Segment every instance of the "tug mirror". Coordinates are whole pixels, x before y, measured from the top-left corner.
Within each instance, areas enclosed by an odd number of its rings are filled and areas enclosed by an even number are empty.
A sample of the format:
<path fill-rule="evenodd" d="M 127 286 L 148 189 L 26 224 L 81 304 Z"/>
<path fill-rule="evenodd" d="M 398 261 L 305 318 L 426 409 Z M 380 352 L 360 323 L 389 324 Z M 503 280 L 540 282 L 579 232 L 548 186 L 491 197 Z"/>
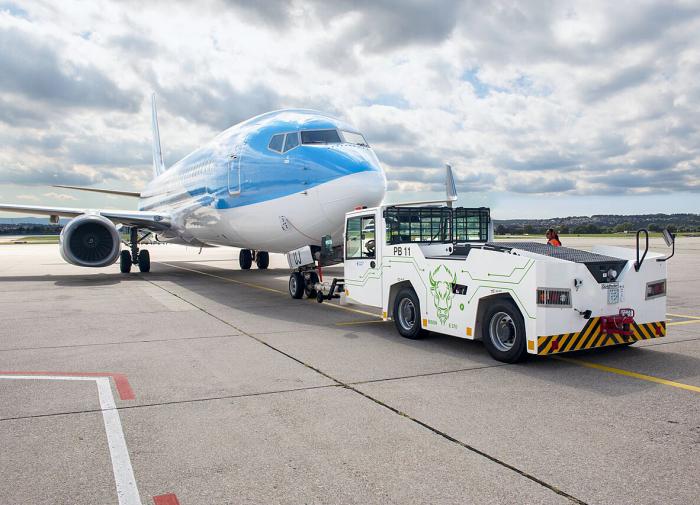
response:
<path fill-rule="evenodd" d="M 667 246 L 670 247 L 672 246 L 675 240 L 675 236 L 670 232 L 668 228 L 667 228 L 662 231 L 663 238 Z"/>

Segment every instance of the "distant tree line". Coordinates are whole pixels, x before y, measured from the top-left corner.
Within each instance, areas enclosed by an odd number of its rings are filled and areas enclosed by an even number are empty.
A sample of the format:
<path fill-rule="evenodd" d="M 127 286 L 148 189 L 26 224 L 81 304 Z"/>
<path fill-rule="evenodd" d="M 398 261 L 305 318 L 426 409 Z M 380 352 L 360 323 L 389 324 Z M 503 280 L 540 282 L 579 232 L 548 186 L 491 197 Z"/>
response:
<path fill-rule="evenodd" d="M 520 234 L 537 235 L 543 235 L 548 228 L 553 228 L 562 234 L 592 234 L 615 233 L 633 233 L 640 229 L 647 229 L 653 232 L 659 232 L 666 228 L 673 232 L 700 232 L 700 214 L 651 214 L 649 215 L 627 215 L 623 216 L 611 215 L 575 216 L 550 219 L 532 219 L 494 220 L 496 235 L 503 235 L 507 234 L 516 235 Z"/>
<path fill-rule="evenodd" d="M 62 225 L 34 224 L 28 223 L 20 223 L 18 224 L 0 224 L 0 235 L 59 235 L 63 227 Z"/>

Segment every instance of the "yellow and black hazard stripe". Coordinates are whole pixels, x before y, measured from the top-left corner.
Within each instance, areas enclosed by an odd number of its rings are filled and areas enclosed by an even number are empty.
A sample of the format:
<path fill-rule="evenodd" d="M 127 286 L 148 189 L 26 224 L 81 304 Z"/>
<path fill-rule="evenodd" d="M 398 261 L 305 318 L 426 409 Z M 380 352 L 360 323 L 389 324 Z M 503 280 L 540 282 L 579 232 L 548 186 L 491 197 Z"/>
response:
<path fill-rule="evenodd" d="M 616 333 L 604 333 L 601 329 L 601 322 L 599 316 L 588 320 L 583 329 L 578 332 L 538 337 L 537 354 L 552 354 L 621 344 L 666 336 L 666 321 L 646 323 L 632 323 L 631 327 L 632 335 L 623 335 Z"/>

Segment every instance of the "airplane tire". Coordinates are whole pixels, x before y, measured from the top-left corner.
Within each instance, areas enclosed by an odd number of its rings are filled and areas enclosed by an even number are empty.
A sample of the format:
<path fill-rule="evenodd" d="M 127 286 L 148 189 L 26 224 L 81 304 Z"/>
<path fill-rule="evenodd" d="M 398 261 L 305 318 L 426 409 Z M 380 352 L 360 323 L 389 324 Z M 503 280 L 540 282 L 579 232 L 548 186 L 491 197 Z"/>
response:
<path fill-rule="evenodd" d="M 122 250 L 120 254 L 120 273 L 130 273 L 132 264 L 131 256 L 130 252 L 126 250 Z"/>
<path fill-rule="evenodd" d="M 525 327 L 522 315 L 516 306 L 510 300 L 497 300 L 488 306 L 486 312 L 482 329 L 482 339 L 487 350 L 494 359 L 507 363 L 515 363 L 521 361 L 527 357 Z"/>
<path fill-rule="evenodd" d="M 256 253 L 256 257 L 255 259 L 257 268 L 260 269 L 267 269 L 269 265 L 269 253 L 265 251 L 259 251 Z"/>
<path fill-rule="evenodd" d="M 141 250 L 138 255 L 138 264 L 140 272 L 145 273 L 149 272 L 151 264 L 150 263 L 150 254 L 148 250 Z"/>
<path fill-rule="evenodd" d="M 252 251 L 247 249 L 242 249 L 239 254 L 239 264 L 241 269 L 246 270 L 251 268 L 252 264 Z"/>
<path fill-rule="evenodd" d="M 403 288 L 397 295 L 393 310 L 393 318 L 397 329 L 400 335 L 409 339 L 420 339 L 426 336 L 427 332 L 422 329 L 420 304 L 417 296 L 415 292 L 412 288 Z"/>
<path fill-rule="evenodd" d="M 303 275 L 299 272 L 292 272 L 289 279 L 289 292 L 292 298 L 296 299 L 300 299 L 303 297 L 305 289 L 305 281 Z"/>

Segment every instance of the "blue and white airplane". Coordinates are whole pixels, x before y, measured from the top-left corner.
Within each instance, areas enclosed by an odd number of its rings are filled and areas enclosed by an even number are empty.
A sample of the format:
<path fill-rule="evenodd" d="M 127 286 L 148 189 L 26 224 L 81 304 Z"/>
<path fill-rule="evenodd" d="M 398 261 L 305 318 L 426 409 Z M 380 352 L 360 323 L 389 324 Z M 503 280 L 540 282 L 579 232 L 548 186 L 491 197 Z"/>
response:
<path fill-rule="evenodd" d="M 150 231 L 157 240 L 197 246 L 230 246 L 242 248 L 239 257 L 240 268 L 249 269 L 254 261 L 258 268 L 268 268 L 269 252 L 288 252 L 307 245 L 320 249 L 322 235 L 331 235 L 334 244 L 341 244 L 345 212 L 361 206 L 376 206 L 383 200 L 386 189 L 386 178 L 375 154 L 359 131 L 350 125 L 321 112 L 301 109 L 280 110 L 260 115 L 233 126 L 167 169 L 163 162 L 154 96 L 152 102 L 153 154 L 153 180 L 139 193 L 68 186 L 59 187 L 138 197 L 138 210 L 108 210 L 0 204 L 0 211 L 48 215 L 53 223 L 61 217 L 73 218 L 62 230 L 59 248 L 64 259 L 71 264 L 88 267 L 103 267 L 113 264 L 119 257 L 121 271 L 127 273 L 135 263 L 143 273 L 150 270 L 150 256 L 147 250 L 139 248 L 139 230 Z M 117 225 L 131 226 L 130 250 L 122 250 Z"/>

